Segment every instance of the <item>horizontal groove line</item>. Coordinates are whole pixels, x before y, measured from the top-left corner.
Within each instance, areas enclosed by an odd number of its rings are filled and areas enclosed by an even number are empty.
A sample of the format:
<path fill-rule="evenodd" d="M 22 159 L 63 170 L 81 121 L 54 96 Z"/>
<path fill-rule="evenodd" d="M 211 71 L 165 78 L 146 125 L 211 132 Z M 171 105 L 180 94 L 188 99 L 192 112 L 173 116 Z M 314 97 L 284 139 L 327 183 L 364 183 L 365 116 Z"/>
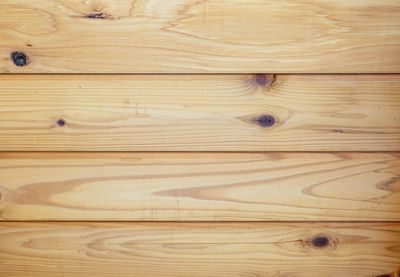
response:
<path fill-rule="evenodd" d="M 81 73 L 61 73 L 49 73 L 45 72 L 37 73 L 33 72 L 31 73 L 0 73 L 0 76 L 17 75 L 23 76 L 26 75 L 47 75 L 51 76 L 68 75 L 89 75 L 104 76 L 108 75 L 134 76 L 169 76 L 173 75 L 180 76 L 192 76 L 196 75 L 201 76 L 210 76 L 214 75 L 219 76 L 234 76 L 247 75 L 264 74 L 285 75 L 298 75 L 321 76 L 337 75 L 348 76 L 356 75 L 359 76 L 376 76 L 389 75 L 393 76 L 400 75 L 400 72 L 396 73 L 294 73 L 260 72 L 254 72 L 232 73 L 89 73 L 85 72 Z"/>
<path fill-rule="evenodd" d="M 244 224 L 320 224 L 318 223 L 325 224 L 400 224 L 400 220 L 390 221 L 364 221 L 366 220 L 360 221 L 303 221 L 305 220 L 299 221 L 231 221 L 233 220 L 227 221 L 220 220 L 216 221 L 184 221 L 152 220 L 146 220 L 142 221 L 138 220 L 25 220 L 21 221 L 17 220 L 0 220 L 0 224 L 3 223 L 125 223 L 129 223 L 136 224 L 143 223 L 172 224 L 170 223 L 177 224 L 239 224 L 237 223 Z"/>
<path fill-rule="evenodd" d="M 270 154 L 268 153 L 275 154 L 279 153 L 286 154 L 304 154 L 308 153 L 313 154 L 341 154 L 339 153 L 348 154 L 400 154 L 400 151 L 395 150 L 393 151 L 276 151 L 278 150 L 272 151 L 103 151 L 105 150 L 97 151 L 73 151 L 69 150 L 65 151 L 61 150 L 37 151 L 22 151 L 0 151 L 0 155 L 3 154 L 47 154 L 51 153 L 62 154 L 71 154 L 69 155 L 78 154 L 141 154 L 191 154 L 199 154 L 203 153 L 208 154 L 219 154 L 217 153 L 226 154 Z"/>

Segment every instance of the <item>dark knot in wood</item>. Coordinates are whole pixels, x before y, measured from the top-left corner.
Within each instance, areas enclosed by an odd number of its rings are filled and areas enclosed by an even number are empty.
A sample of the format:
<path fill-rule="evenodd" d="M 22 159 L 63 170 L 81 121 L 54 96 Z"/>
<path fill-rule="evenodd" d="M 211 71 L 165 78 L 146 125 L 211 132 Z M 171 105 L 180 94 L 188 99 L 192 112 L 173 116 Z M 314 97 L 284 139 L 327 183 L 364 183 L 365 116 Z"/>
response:
<path fill-rule="evenodd" d="M 65 120 L 61 119 L 58 119 L 56 122 L 56 123 L 59 127 L 63 127 L 66 123 L 65 124 Z"/>
<path fill-rule="evenodd" d="M 95 19 L 106 19 L 111 17 L 108 14 L 100 12 L 96 12 L 94 13 L 88 14 L 87 13 L 86 18 Z"/>
<path fill-rule="evenodd" d="M 313 247 L 318 248 L 322 248 L 327 247 L 330 243 L 330 241 L 328 237 L 319 235 L 321 236 L 317 236 L 313 238 L 312 237 L 311 243 Z"/>
<path fill-rule="evenodd" d="M 276 122 L 276 119 L 271 115 L 260 115 L 255 121 L 262 127 L 266 128 L 269 127 L 273 126 Z"/>
<path fill-rule="evenodd" d="M 11 59 L 15 65 L 21 67 L 26 66 L 29 62 L 29 60 L 27 56 L 24 52 L 20 51 L 16 51 L 11 53 Z"/>
<path fill-rule="evenodd" d="M 258 75 L 254 75 L 253 80 L 254 83 L 261 87 L 265 87 L 268 89 L 274 84 L 275 80 L 275 75 L 273 74 L 256 74 Z"/>

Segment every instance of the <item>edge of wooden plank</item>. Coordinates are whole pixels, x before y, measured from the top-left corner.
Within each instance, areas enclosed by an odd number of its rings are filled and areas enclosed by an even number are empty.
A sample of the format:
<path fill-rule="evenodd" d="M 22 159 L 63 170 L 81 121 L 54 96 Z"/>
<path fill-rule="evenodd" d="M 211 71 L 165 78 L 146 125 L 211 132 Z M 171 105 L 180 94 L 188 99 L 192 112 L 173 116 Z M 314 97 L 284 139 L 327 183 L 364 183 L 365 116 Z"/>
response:
<path fill-rule="evenodd" d="M 136 2 L 133 6 L 130 0 L 122 1 L 83 2 L 69 2 L 30 0 L 32 1 L 13 0 L 2 3 L 3 28 L 1 34 L 4 38 L 1 45 L 0 70 L 4 72 L 182 72 L 257 72 L 261 71 L 298 72 L 396 72 L 400 71 L 398 50 L 399 4 L 392 0 L 382 0 L 376 3 L 368 1 L 285 1 L 266 1 L 259 0 L 248 3 L 241 1 L 230 1 L 231 6 L 221 1 L 170 1 L 154 6 L 152 1 Z M 16 58 L 10 59 L 13 52 Z"/>
<path fill-rule="evenodd" d="M 150 76 L 112 75 L 52 75 L 28 76 L 22 79 L 18 76 L 0 76 L 2 93 L 0 97 L 0 133 L 0 150 L 5 151 L 200 151 L 329 151 L 400 151 L 400 100 L 399 95 L 400 75 L 359 76 L 353 75 L 217 75 Z"/>
<path fill-rule="evenodd" d="M 400 166 L 400 153 L 192 153 L 97 153 L 0 153 L 0 173 L 3 177 L 0 183 L 0 210 L 2 220 L 59 220 L 156 221 L 326 221 L 400 221 L 400 210 L 398 190 Z"/>
<path fill-rule="evenodd" d="M 120 276 L 129 272 L 139 276 L 192 276 L 195 272 L 195 276 L 305 276 L 377 276 L 399 270 L 400 250 L 398 244 L 400 237 L 400 223 L 394 223 L 161 223 L 39 223 L 8 223 L 0 222 L 0 267 L 6 276 L 18 276 L 29 271 L 31 277 L 61 274 L 69 276 Z"/>

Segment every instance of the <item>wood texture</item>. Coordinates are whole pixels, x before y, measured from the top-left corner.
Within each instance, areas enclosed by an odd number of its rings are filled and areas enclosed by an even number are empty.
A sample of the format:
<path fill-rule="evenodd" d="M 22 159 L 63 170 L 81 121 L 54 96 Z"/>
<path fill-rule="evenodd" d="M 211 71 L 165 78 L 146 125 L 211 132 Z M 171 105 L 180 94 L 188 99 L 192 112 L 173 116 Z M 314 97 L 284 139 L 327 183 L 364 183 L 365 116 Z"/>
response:
<path fill-rule="evenodd" d="M 288 221 L 321 220 L 326 221 L 345 220 L 362 221 L 375 220 L 400 221 L 400 159 L 398 154 L 322 154 L 312 153 L 296 154 L 194 153 L 176 153 L 96 154 L 82 153 L 78 154 L 34 153 L 0 153 L 0 214 L 2 220 L 114 220 L 233 221 Z"/>
<path fill-rule="evenodd" d="M 19 276 L 59 276 L 183 276 L 254 276 L 258 277 L 271 276 L 322 276 L 365 277 L 376 276 L 398 270 L 400 258 L 400 224 L 384 224 L 380 223 L 362 224 L 309 224 L 233 223 L 229 224 L 211 223 L 184 224 L 170 223 L 166 224 L 148 223 L 60 223 L 56 224 L 8 223 L 0 223 L 0 268 L 3 275 L 8 277 Z"/>
<path fill-rule="evenodd" d="M 237 0 L 117 0 L 68 0 L 1 0 L 0 8 L 0 72 L 28 72 L 145 73 L 196 73 L 200 72 L 247 73 L 262 72 L 293 73 L 400 73 L 400 2 L 396 0 L 256 0 L 249 1 Z M 28 60 L 23 64 L 18 58 L 16 64 L 27 66 L 15 66 L 9 56 L 16 51 L 24 51 Z"/>
<path fill-rule="evenodd" d="M 7 151 L 400 151 L 400 75 L 336 75 L 331 76 L 315 75 L 232 75 L 137 76 L 117 75 L 23 75 L 2 75 L 0 79 L 0 151 Z"/>

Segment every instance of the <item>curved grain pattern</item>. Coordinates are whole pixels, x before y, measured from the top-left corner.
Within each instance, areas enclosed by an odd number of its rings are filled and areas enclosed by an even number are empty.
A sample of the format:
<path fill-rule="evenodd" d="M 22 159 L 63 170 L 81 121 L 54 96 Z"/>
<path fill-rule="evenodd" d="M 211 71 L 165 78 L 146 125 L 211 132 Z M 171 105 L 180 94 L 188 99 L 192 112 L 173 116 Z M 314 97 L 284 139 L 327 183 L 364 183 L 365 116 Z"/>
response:
<path fill-rule="evenodd" d="M 396 0 L 362 0 L 255 0 L 251 1 L 235 0 L 170 0 L 166 1 L 152 0 L 89 0 L 85 1 L 77 0 L 62 1 L 58 0 L 2 0 L 0 4 L 0 72 L 51 72 L 66 73 L 70 72 L 133 73 L 174 73 L 223 72 L 227 73 L 262 72 L 307 73 L 400 73 L 400 3 Z M 15 51 L 24 51 L 29 59 L 27 63 L 13 63 L 10 54 Z"/>
<path fill-rule="evenodd" d="M 34 223 L 0 223 L 0 269 L 3 276 L 26 276 L 28 271 L 30 276 L 108 276 L 233 276 L 319 276 L 368 277 L 389 273 L 398 269 L 400 257 L 400 224 L 338 224 L 297 224 L 233 223 L 229 224 L 211 223 L 184 224 L 170 223 L 159 224 L 155 223 L 60 223 L 54 224 Z"/>
<path fill-rule="evenodd" d="M 322 220 L 326 221 L 343 220 L 365 221 L 370 220 L 400 221 L 400 160 L 398 154 L 313 154 L 309 153 L 277 154 L 166 153 L 110 154 L 69 154 L 1 153 L 0 158 L 0 212 L 2 220 L 144 220 L 209 221 Z"/>
<path fill-rule="evenodd" d="M 400 151 L 400 75 L 340 76 L 259 75 L 253 76 L 236 75 L 162 76 L 90 75 L 35 75 L 31 76 L 3 75 L 0 79 L 0 150 L 5 151 Z"/>

